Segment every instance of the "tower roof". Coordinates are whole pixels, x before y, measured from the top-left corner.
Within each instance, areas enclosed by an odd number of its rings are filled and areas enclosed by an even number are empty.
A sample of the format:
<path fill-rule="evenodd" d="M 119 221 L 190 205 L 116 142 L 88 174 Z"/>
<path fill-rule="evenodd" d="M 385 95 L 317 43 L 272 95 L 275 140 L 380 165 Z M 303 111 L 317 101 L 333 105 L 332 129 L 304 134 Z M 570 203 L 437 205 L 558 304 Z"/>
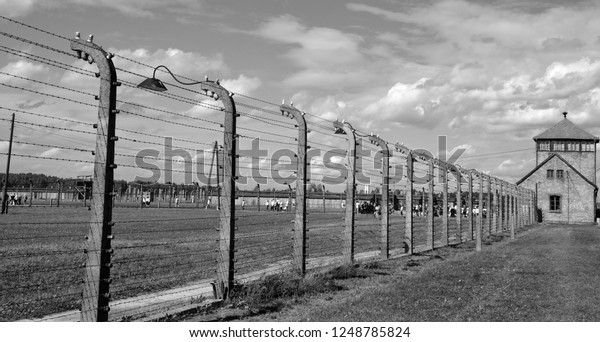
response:
<path fill-rule="evenodd" d="M 534 142 L 541 139 L 568 140 L 594 140 L 595 142 L 599 142 L 599 138 L 583 130 L 566 118 L 566 113 L 563 113 L 564 119 L 559 122 L 547 130 L 533 138 Z"/>

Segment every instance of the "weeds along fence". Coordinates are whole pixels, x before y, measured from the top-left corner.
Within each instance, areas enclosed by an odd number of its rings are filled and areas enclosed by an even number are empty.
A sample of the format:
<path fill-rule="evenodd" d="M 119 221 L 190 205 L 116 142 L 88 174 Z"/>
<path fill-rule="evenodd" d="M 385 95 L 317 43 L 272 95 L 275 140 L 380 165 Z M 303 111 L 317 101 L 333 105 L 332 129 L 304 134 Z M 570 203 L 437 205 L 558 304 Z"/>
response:
<path fill-rule="evenodd" d="M 11 113 L 16 113 L 11 172 L 41 171 L 52 175 L 92 175 L 74 184 L 53 184 L 51 190 L 9 186 L 9 194 L 28 198 L 29 202 L 10 206 L 0 222 L 0 320 L 112 321 L 145 319 L 198 305 L 212 299 L 225 300 L 236 283 L 254 280 L 268 273 L 290 270 L 303 274 L 309 269 L 330 265 L 352 264 L 364 260 L 381 260 L 475 240 L 477 251 L 492 234 L 511 234 L 533 223 L 534 193 L 475 170 L 468 170 L 361 131 L 347 122 L 332 121 L 302 111 L 290 104 L 279 105 L 243 94 L 233 94 L 216 80 L 195 81 L 174 75 L 189 86 L 172 80 L 168 72 L 129 57 L 108 53 L 91 39 L 69 38 L 3 17 L 0 51 L 14 62 L 0 72 L 0 85 L 14 100 L 0 106 L 0 120 L 8 124 Z M 168 90 L 160 93 L 137 87 L 155 70 Z M 114 179 L 137 179 L 124 185 Z M 1 141 L 10 140 L 3 128 Z M 160 107 L 147 104 L 159 98 Z"/>

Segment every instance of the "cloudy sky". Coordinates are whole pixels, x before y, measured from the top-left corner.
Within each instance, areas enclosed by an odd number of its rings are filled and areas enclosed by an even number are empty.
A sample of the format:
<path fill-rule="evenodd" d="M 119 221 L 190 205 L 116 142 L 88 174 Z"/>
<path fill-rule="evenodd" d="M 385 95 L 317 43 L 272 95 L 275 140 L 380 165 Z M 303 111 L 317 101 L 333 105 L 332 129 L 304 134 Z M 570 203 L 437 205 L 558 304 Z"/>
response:
<path fill-rule="evenodd" d="M 152 66 L 167 65 L 177 74 L 194 79 L 219 78 L 227 89 L 246 96 L 239 100 L 257 107 L 293 100 L 296 107 L 310 114 L 313 121 L 328 125 L 325 120 L 345 119 L 363 132 L 375 132 L 390 143 L 401 142 L 411 148 L 425 148 L 438 155 L 438 135 L 447 136 L 448 151 L 460 147 L 468 149 L 459 164 L 485 171 L 508 180 L 518 180 L 534 166 L 535 156 L 532 137 L 561 120 L 563 111 L 569 111 L 569 119 L 595 135 L 600 136 L 600 87 L 600 5 L 597 1 L 518 0 L 377 0 L 364 3 L 338 0 L 318 1 L 255 0 L 251 1 L 176 0 L 0 0 L 3 15 L 63 37 L 72 37 L 75 31 L 95 35 L 94 41 L 110 52 Z M 44 92 L 44 84 L 15 79 L 15 75 L 94 93 L 97 81 L 81 81 L 82 76 L 4 51 L 0 55 L 0 82 Z M 0 111 L 1 118 L 7 118 L 11 108 L 29 108 L 32 112 L 58 115 L 59 111 L 73 120 L 84 120 L 84 114 L 55 99 L 2 86 L 0 96 L 5 110 Z M 0 31 L 69 51 L 68 42 L 0 18 Z M 119 100 L 161 108 L 164 100 L 130 87 L 119 89 Z M 128 129 L 167 135 L 160 123 L 124 117 L 121 122 Z M 24 42 L 1 35 L 0 46 L 39 55 L 48 54 Z M 166 110 L 193 116 L 215 118 L 205 107 L 181 104 Z M 152 71 L 126 59 L 114 58 L 115 65 L 125 70 L 149 76 Z M 39 147 L 26 152 L 60 157 L 69 154 L 57 148 Z M 15 166 L 20 171 L 48 167 L 39 160 L 23 160 Z M 94 68 L 55 54 L 52 58 L 83 68 Z M 181 129 L 174 135 L 185 141 L 193 138 L 193 133 Z M 69 175 L 86 173 L 86 165 L 62 171 Z M 313 137 L 325 145 L 345 146 L 334 139 Z M 2 120 L 0 138 L 7 138 L 7 122 Z M 248 122 L 246 127 L 260 130 L 261 124 Z M 63 139 L 47 145 L 63 146 L 69 141 Z M 131 145 L 128 154 L 144 147 Z M 278 131 L 263 123 L 263 131 Z M 119 78 L 125 79 L 132 75 L 121 72 Z M 33 146 L 17 146 L 23 152 Z M 6 142 L 0 142 L 0 149 L 6 150 Z M 254 136 L 269 137 L 255 132 Z"/>

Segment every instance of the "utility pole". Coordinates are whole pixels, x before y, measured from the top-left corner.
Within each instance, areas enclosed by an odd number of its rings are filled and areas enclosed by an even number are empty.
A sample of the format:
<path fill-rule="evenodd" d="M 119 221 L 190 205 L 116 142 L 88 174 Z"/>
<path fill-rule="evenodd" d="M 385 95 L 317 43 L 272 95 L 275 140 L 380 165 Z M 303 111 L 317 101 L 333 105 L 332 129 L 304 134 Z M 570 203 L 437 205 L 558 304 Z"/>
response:
<path fill-rule="evenodd" d="M 12 114 L 11 124 L 9 144 L 7 159 L 7 163 L 5 177 L 3 193 L 2 198 L 2 209 L 1 214 L 8 214 L 8 210 L 7 193 L 8 183 L 10 168 L 10 163 L 12 151 L 13 135 L 14 131 L 14 127 L 15 113 Z"/>

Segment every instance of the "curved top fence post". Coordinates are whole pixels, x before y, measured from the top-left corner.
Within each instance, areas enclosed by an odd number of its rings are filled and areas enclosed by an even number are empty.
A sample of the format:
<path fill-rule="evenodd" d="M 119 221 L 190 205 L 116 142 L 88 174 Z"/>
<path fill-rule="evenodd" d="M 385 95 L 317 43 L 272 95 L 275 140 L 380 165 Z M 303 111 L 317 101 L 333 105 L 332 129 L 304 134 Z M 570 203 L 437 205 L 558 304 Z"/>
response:
<path fill-rule="evenodd" d="M 346 206 L 344 240 L 344 255 L 343 257 L 344 263 L 352 264 L 354 261 L 354 217 L 355 203 L 356 150 L 356 138 L 355 131 L 351 124 L 345 121 L 341 122 L 336 120 L 333 124 L 336 134 L 344 134 L 348 136 L 348 162 L 346 196 Z"/>
<path fill-rule="evenodd" d="M 107 321 L 109 309 L 109 291 L 111 260 L 112 218 L 113 185 L 115 164 L 114 163 L 116 116 L 116 89 L 118 85 L 116 73 L 112 60 L 113 55 L 104 51 L 101 47 L 93 43 L 92 35 L 85 41 L 81 40 L 78 32 L 75 38 L 71 40 L 70 45 L 71 49 L 77 52 L 77 56 L 91 64 L 95 63 L 100 71 L 95 75 L 100 78 L 99 100 L 96 139 L 91 215 L 91 220 L 86 245 L 86 259 L 81 314 L 81 321 Z"/>
<path fill-rule="evenodd" d="M 406 176 L 407 182 L 405 200 L 405 225 L 404 244 L 405 252 L 408 254 L 413 254 L 413 218 L 412 214 L 413 210 L 413 177 L 414 171 L 413 158 L 413 152 L 402 144 L 396 142 L 395 151 L 399 152 L 406 156 Z"/>
<path fill-rule="evenodd" d="M 234 94 L 229 91 L 220 85 L 219 81 L 210 81 L 207 79 L 199 84 L 202 90 L 212 94 L 215 100 L 221 100 L 224 106 L 225 117 L 224 118 L 224 136 L 223 147 L 224 151 L 223 174 L 223 188 L 220 212 L 220 228 L 219 251 L 217 271 L 217 282 L 215 285 L 215 296 L 220 299 L 226 299 L 234 284 L 234 276 L 235 218 L 235 190 L 237 149 L 236 130 L 237 113 L 235 103 L 233 99 Z"/>
<path fill-rule="evenodd" d="M 389 259 L 389 168 L 390 170 L 389 163 L 390 151 L 386 141 L 382 139 L 377 135 L 372 134 L 368 137 L 371 143 L 381 148 L 382 156 L 382 202 L 380 207 L 381 209 L 381 232 L 380 257 L 383 259 Z"/>
<path fill-rule="evenodd" d="M 296 195 L 296 208 L 294 228 L 294 266 L 299 273 L 303 275 L 306 271 L 306 197 L 307 171 L 307 163 L 306 156 L 308 147 L 307 144 L 307 125 L 304 115 L 301 111 L 290 105 L 281 104 L 280 108 L 282 115 L 295 119 L 298 125 L 298 141 L 297 164 Z"/>

